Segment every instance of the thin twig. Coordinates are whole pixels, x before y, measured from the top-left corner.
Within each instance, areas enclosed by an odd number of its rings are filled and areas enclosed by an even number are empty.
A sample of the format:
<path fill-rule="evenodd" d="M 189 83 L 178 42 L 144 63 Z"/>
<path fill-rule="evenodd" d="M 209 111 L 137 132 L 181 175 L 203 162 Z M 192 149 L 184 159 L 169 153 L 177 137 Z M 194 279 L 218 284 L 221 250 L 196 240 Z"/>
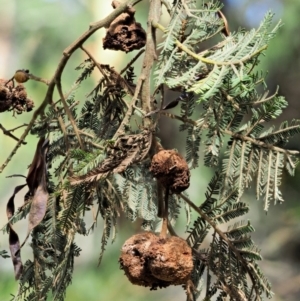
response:
<path fill-rule="evenodd" d="M 66 128 L 67 128 L 61 115 L 58 115 L 57 119 L 62 132 L 64 137 L 64 141 L 65 143 L 66 149 L 69 149 L 69 142 L 68 140 Z M 55 112 L 57 112 L 58 113 L 60 109 L 57 108 L 55 104 L 54 104 L 52 100 L 51 101 L 50 103 Z M 70 93 L 70 92 L 65 95 L 63 95 L 64 97 L 64 99 L 68 97 Z M 62 99 L 59 100 L 62 101 Z"/>
<path fill-rule="evenodd" d="M 40 82 L 45 83 L 47 85 L 49 85 L 50 81 L 45 79 L 41 78 L 29 73 L 28 76 L 29 79 Z"/>
<path fill-rule="evenodd" d="M 71 111 L 67 103 L 63 93 L 62 91 L 61 82 L 59 79 L 57 82 L 57 87 L 63 106 L 65 111 L 71 123 L 75 134 L 77 138 L 81 149 L 85 149 L 84 148 L 77 126 Z"/>
<path fill-rule="evenodd" d="M 30 131 L 36 120 L 39 115 L 42 115 L 46 107 L 52 100 L 54 89 L 58 79 L 60 79 L 62 73 L 69 59 L 76 50 L 92 35 L 99 29 L 104 27 L 108 27 L 115 18 L 128 9 L 129 6 L 136 4 L 143 0 L 127 0 L 115 9 L 114 9 L 112 13 L 102 20 L 98 22 L 91 24 L 89 29 L 85 32 L 76 40 L 72 43 L 63 51 L 63 55 L 52 78 L 49 83 L 47 91 L 45 97 L 43 101 L 39 107 L 33 114 L 32 118 L 29 123 L 19 140 L 10 154 L 0 168 L 0 173 L 2 172 L 11 160 L 23 142 Z"/>
<path fill-rule="evenodd" d="M 163 218 L 161 231 L 159 236 L 162 238 L 166 238 L 167 237 L 168 225 L 168 212 L 169 194 L 169 188 L 167 187 L 165 191 L 164 205 L 163 214 Z"/>
<path fill-rule="evenodd" d="M 224 24 L 224 28 L 223 32 L 227 38 L 230 34 L 229 25 L 227 20 L 225 16 L 221 11 L 220 9 L 219 11 L 217 11 L 218 16 L 223 20 Z"/>
<path fill-rule="evenodd" d="M 0 124 L 0 128 L 3 132 L 4 135 L 8 136 L 13 139 L 17 141 L 19 141 L 19 140 L 16 136 L 11 133 L 12 131 L 17 130 L 15 129 L 25 126 L 23 125 L 22 125 L 18 127 L 11 130 L 7 130 L 1 125 L 3 124 Z M 28 143 L 24 141 L 20 142 L 25 145 L 26 144 Z"/>
<path fill-rule="evenodd" d="M 143 80 L 143 85 L 141 91 L 142 110 L 147 113 L 154 109 L 151 106 L 151 102 L 150 83 L 152 67 L 154 62 L 157 58 L 156 51 L 156 42 L 155 29 L 152 24 L 158 22 L 161 14 L 161 0 L 151 0 L 150 4 L 147 29 L 147 38 L 145 54 L 143 63 L 142 68 L 141 77 Z M 143 119 L 144 127 L 149 127 L 151 123 L 151 119 L 152 118 L 148 117 Z"/>
<path fill-rule="evenodd" d="M 87 55 L 93 62 L 108 83 L 109 81 L 109 80 L 106 74 L 101 65 L 102 64 L 99 64 L 93 56 L 82 44 L 80 47 Z"/>
<path fill-rule="evenodd" d="M 231 136 L 236 139 L 238 139 L 242 141 L 247 141 L 262 148 L 264 148 L 270 150 L 270 149 L 278 152 L 283 153 L 287 155 L 299 155 L 299 151 L 293 150 L 289 150 L 278 147 L 271 144 L 268 144 L 262 141 L 237 133 L 235 133 L 226 129 L 224 130 L 222 130 L 220 131 Z"/>
<path fill-rule="evenodd" d="M 123 74 L 131 65 L 135 63 L 135 62 L 145 51 L 144 47 L 143 49 L 140 50 L 135 56 L 120 72 L 120 74 Z"/>
<path fill-rule="evenodd" d="M 157 205 L 158 209 L 157 213 L 157 217 L 162 218 L 164 217 L 164 209 L 165 207 L 163 195 L 163 188 L 162 184 L 158 181 L 157 182 Z"/>
<path fill-rule="evenodd" d="M 142 79 L 143 78 L 139 77 L 135 91 L 135 92 L 130 103 L 127 111 L 118 129 L 114 135 L 112 139 L 112 140 L 116 140 L 120 135 L 124 134 L 124 128 L 129 124 L 130 120 L 131 117 L 134 111 L 134 108 L 136 104 L 138 97 L 142 84 Z"/>
<path fill-rule="evenodd" d="M 164 5 L 166 9 L 170 16 L 172 13 L 172 8 L 170 4 L 167 0 L 161 0 L 162 4 Z"/>

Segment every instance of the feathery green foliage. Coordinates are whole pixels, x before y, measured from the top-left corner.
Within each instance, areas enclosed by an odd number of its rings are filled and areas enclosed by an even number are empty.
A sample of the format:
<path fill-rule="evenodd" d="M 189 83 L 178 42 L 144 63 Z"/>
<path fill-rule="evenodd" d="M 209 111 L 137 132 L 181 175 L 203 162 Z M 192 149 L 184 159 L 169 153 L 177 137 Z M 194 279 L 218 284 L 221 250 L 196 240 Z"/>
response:
<path fill-rule="evenodd" d="M 245 190 L 252 185 L 256 187 L 256 198 L 264 201 L 264 210 L 268 210 L 270 204 L 284 201 L 280 188 L 284 169 L 293 176 L 298 160 L 298 152 L 284 148 L 289 139 L 300 132 L 300 121 L 283 122 L 278 129 L 271 124 L 281 114 L 288 102 L 277 92 L 270 96 L 266 90 L 263 74 L 256 71 L 260 55 L 264 52 L 281 24 L 271 28 L 272 14 L 268 12 L 258 28 L 247 31 L 242 29 L 234 33 L 224 32 L 225 20 L 219 13 L 221 6 L 218 1 L 203 2 L 178 0 L 169 5 L 169 23 L 165 28 L 150 17 L 152 29 L 162 30 L 164 34 L 162 41 L 158 46 L 159 55 L 154 67 L 155 86 L 151 93 L 145 96 L 150 85 L 146 80 L 142 70 L 140 75 L 132 60 L 121 72 L 114 67 L 97 63 L 91 56 L 76 68 L 79 73 L 76 84 L 65 97 L 69 114 L 63 100 L 48 105 L 46 112 L 34 124 L 31 134 L 49 137 L 50 145 L 47 152 L 48 172 L 47 186 L 50 194 L 44 219 L 32 232 L 33 261 L 29 260 L 24 265 L 18 292 L 13 300 L 45 300 L 50 294 L 53 300 L 64 300 L 67 286 L 71 283 L 75 257 L 80 256 L 80 248 L 74 243 L 75 235 L 90 235 L 100 217 L 104 222 L 99 259 L 100 263 L 107 244 L 116 238 L 117 217 L 123 212 L 131 222 L 141 218 L 144 230 L 159 232 L 163 220 L 158 215 L 162 195 L 168 195 L 169 232 L 174 235 L 173 227 L 181 211 L 185 207 L 188 217 L 192 209 L 196 214 L 194 223 L 189 227 L 187 241 L 193 251 L 194 267 L 191 277 L 192 285 L 186 287 L 189 300 L 225 300 L 261 300 L 272 295 L 270 284 L 256 263 L 262 259 L 259 251 L 250 237 L 254 229 L 250 222 L 241 219 L 252 207 L 244 201 Z M 158 142 L 157 134 L 159 130 L 158 121 L 162 114 L 178 120 L 179 130 L 186 132 L 186 160 L 190 168 L 211 167 L 215 174 L 208 186 L 203 202 L 201 194 L 198 200 L 191 200 L 184 194 L 170 195 L 158 185 L 149 169 L 153 155 L 164 146 L 164 141 Z M 180 116 L 169 113 L 164 108 L 164 93 L 166 89 L 180 91 L 181 112 Z M 79 107 L 75 99 L 76 93 L 97 68 L 101 74 L 98 82 Z M 30 200 L 14 214 L 8 223 L 13 224 L 28 215 L 31 205 Z M 85 225 L 84 216 L 86 211 L 93 209 L 94 223 L 88 230 Z M 215 45 L 200 52 L 205 41 L 214 41 Z M 148 63 L 147 57 L 152 49 L 147 44 L 143 69 Z M 208 240 L 210 246 L 203 248 L 203 240 Z M 5 257 L 6 253 L 1 251 L 0 256 Z M 199 153 L 202 144 L 203 154 Z"/>

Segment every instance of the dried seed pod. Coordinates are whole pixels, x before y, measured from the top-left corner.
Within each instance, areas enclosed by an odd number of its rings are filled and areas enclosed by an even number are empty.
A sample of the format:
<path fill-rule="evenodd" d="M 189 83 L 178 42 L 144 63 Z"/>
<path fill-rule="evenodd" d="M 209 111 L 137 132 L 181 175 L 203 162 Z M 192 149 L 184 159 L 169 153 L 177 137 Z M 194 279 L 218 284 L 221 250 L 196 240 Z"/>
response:
<path fill-rule="evenodd" d="M 29 99 L 28 97 L 26 100 L 26 111 L 29 112 L 33 109 L 34 105 L 34 104 L 33 100 Z"/>
<path fill-rule="evenodd" d="M 151 164 L 150 170 L 157 179 L 161 182 L 164 187 L 169 188 L 171 192 L 175 193 L 179 193 L 183 191 L 189 187 L 190 174 L 188 166 L 184 158 L 180 154 L 173 150 L 162 150 L 153 156 Z"/>
<path fill-rule="evenodd" d="M 103 49 L 120 50 L 125 52 L 129 52 L 133 50 L 139 49 L 145 46 L 146 40 L 146 32 L 142 27 L 140 23 L 136 22 L 134 17 L 135 9 L 130 7 L 126 12 L 120 15 L 112 22 L 107 30 L 106 36 L 103 40 Z M 113 7 L 115 8 L 120 5 L 117 1 L 113 1 Z"/>
<path fill-rule="evenodd" d="M 156 243 L 152 243 L 149 250 L 151 258 L 149 262 L 149 267 L 152 274 L 155 278 L 165 281 L 170 282 L 174 285 L 178 285 L 185 284 L 190 277 L 191 273 L 193 269 L 193 264 L 192 251 L 186 242 L 186 241 L 179 237 L 173 236 L 166 239 L 159 239 Z"/>
<path fill-rule="evenodd" d="M 31 99 L 27 98 L 27 93 L 25 87 L 21 84 L 14 86 L 12 81 L 11 81 L 7 83 L 7 80 L 1 79 L 0 80 L 0 112 L 9 111 L 13 111 L 19 114 L 20 114 L 25 111 L 29 112 L 33 109 L 34 105 L 34 103 Z"/>
<path fill-rule="evenodd" d="M 6 87 L 0 84 L 0 101 L 2 101 L 6 99 L 9 92 L 9 89 Z"/>
<path fill-rule="evenodd" d="M 159 237 L 150 232 L 147 232 L 135 235 L 130 238 L 124 243 L 119 261 L 121 266 L 131 283 L 155 289 L 158 287 L 166 287 L 170 285 L 181 285 L 186 283 L 190 277 L 193 267 L 193 261 L 191 249 L 184 240 L 178 237 L 162 238 Z"/>
<path fill-rule="evenodd" d="M 152 243 L 158 240 L 157 236 L 151 232 L 146 232 L 141 234 L 137 234 L 131 237 L 126 241 L 122 247 L 121 251 L 121 255 L 119 260 L 121 269 L 124 269 L 125 274 L 132 284 L 148 287 L 154 289 L 158 287 L 165 287 L 169 285 L 166 282 L 159 280 L 152 276 L 148 266 L 149 256 L 149 248 Z"/>

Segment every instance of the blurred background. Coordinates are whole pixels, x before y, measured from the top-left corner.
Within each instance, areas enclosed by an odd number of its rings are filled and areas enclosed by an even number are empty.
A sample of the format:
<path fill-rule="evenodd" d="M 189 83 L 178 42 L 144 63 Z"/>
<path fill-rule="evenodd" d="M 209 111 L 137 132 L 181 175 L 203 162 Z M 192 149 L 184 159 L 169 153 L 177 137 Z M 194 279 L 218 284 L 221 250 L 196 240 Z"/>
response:
<path fill-rule="evenodd" d="M 89 23 L 102 19 L 112 10 L 110 1 L 96 0 L 28 0 L 24 1 L 10 0 L 0 0 L 0 78 L 9 79 L 17 69 L 29 69 L 31 73 L 44 78 L 51 78 L 65 48 L 88 28 Z M 299 188 L 300 172 L 299 167 L 295 177 L 283 176 L 282 190 L 285 201 L 282 205 L 271 206 L 267 215 L 263 213 L 263 202 L 257 202 L 251 191 L 245 195 L 246 201 L 250 203 L 251 213 L 244 218 L 251 220 L 256 230 L 253 237 L 255 242 L 262 251 L 263 261 L 260 266 L 270 280 L 275 294 L 273 300 L 280 301 L 284 300 L 295 301 L 300 299 L 300 192 Z M 250 28 L 258 26 L 268 9 L 275 13 L 274 24 L 281 18 L 284 25 L 269 46 L 265 57 L 261 59 L 260 69 L 268 73 L 267 82 L 271 94 L 275 92 L 277 85 L 290 104 L 276 123 L 300 117 L 300 21 L 300 0 L 223 0 L 225 14 L 232 32 L 241 27 Z M 72 285 L 68 288 L 66 300 L 78 301 L 83 300 L 95 301 L 102 300 L 166 300 L 181 301 L 186 299 L 181 287 L 171 287 L 163 290 L 153 291 L 140 287 L 132 286 L 119 268 L 118 260 L 120 248 L 126 239 L 138 231 L 138 224 L 133 224 L 122 218 L 119 225 L 117 240 L 112 244 L 108 244 L 101 266 L 97 268 L 102 229 L 101 222 L 93 234 L 87 237 L 78 236 L 76 242 L 82 249 L 81 256 L 75 261 L 75 270 Z M 6 203 L 13 192 L 15 186 L 25 182 L 22 178 L 5 178 L 12 174 L 27 174 L 27 168 L 33 157 L 36 144 L 36 137 L 26 137 L 27 144 L 18 151 L 13 160 L 0 176 L 0 228 L 6 223 Z M 102 39 L 105 33 L 103 29 L 97 32 L 85 45 L 100 63 L 115 65 L 117 71 L 122 69 L 134 55 L 110 51 L 102 49 Z M 12 260 L 0 258 L 0 300 L 9 300 L 17 289 L 17 284 L 14 280 Z M 192 171 L 191 185 L 188 191 L 192 200 L 200 204 L 204 199 L 205 188 L 212 175 L 209 168 L 201 167 Z M 176 148 L 183 152 L 181 138 L 178 134 L 178 122 L 164 119 L 161 134 L 165 147 Z M 78 50 L 70 60 L 63 74 L 63 88 L 65 92 L 69 90 L 79 74 L 73 70 L 87 57 Z M 10 112 L 0 113 L 0 122 L 7 130 L 29 122 L 32 112 L 14 116 Z M 34 100 L 36 107 L 42 102 L 47 87 L 40 83 L 30 81 L 25 84 L 29 97 Z M 0 133 L 0 164 L 2 164 L 15 145 L 15 141 Z M 145 28 L 147 15 L 147 0 L 137 6 L 136 20 Z M 99 75 L 95 71 L 95 76 L 88 80 L 77 96 L 78 101 L 91 90 Z M 23 220 L 14 226 L 22 241 L 26 237 L 27 221 Z M 183 213 L 175 229 L 184 237 L 186 220 Z M 8 235 L 0 233 L 0 250 L 8 250 Z M 23 263 L 31 256 L 30 242 L 22 250 Z M 289 149 L 300 149 L 299 135 L 288 144 Z M 16 199 L 16 208 L 23 203 L 21 192 Z M 13 132 L 17 136 L 21 136 L 23 129 Z M 87 225 L 92 218 L 86 215 Z M 178 137 L 175 141 L 168 137 Z"/>

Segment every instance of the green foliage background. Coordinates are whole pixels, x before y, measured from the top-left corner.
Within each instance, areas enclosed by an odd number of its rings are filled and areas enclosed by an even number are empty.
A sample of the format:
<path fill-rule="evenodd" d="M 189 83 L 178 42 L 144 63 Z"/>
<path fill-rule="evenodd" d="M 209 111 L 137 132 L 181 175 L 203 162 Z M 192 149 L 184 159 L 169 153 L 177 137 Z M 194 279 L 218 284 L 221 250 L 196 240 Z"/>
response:
<path fill-rule="evenodd" d="M 0 77 L 10 78 L 16 69 L 25 68 L 42 77 L 46 78 L 52 75 L 63 50 L 87 28 L 88 24 L 105 16 L 109 11 L 109 3 L 104 5 L 103 1 L 65 0 L 61 1 L 47 0 L 29 0 L 25 1 L 11 0 L 0 0 L 0 52 L 1 56 L 0 67 Z M 253 237 L 257 245 L 261 248 L 264 259 L 261 266 L 272 283 L 276 294 L 273 300 L 299 300 L 300 294 L 299 256 L 300 246 L 298 221 L 300 217 L 299 193 L 298 184 L 300 178 L 299 169 L 294 178 L 284 175 L 283 195 L 287 201 L 280 208 L 271 206 L 267 216 L 263 216 L 262 203 L 255 202 L 250 190 L 248 198 L 253 213 L 249 217 L 257 231 Z M 255 14 L 249 12 L 265 10 L 275 8 L 277 18 L 281 18 L 285 24 L 271 44 L 260 68 L 269 71 L 268 83 L 272 93 L 280 84 L 280 93 L 287 97 L 289 106 L 281 117 L 287 120 L 299 118 L 300 72 L 300 45 L 298 16 L 300 12 L 300 4 L 298 0 L 284 1 L 237 1 L 224 1 L 226 15 L 232 31 L 240 26 L 250 27 L 257 26 L 263 16 L 256 20 Z M 97 265 L 101 236 L 101 223 L 93 236 L 81 237 L 77 244 L 83 249 L 82 254 L 77 261 L 72 285 L 68 288 L 66 300 L 121 300 L 125 299 L 136 300 L 184 300 L 184 292 L 179 288 L 171 288 L 153 292 L 145 288 L 132 286 L 120 270 L 117 262 L 120 248 L 125 239 L 137 231 L 139 225 L 132 223 L 121 217 L 117 241 L 112 245 L 108 245 L 100 269 Z M 8 175 L 16 173 L 26 174 L 28 165 L 32 159 L 36 142 L 34 138 L 29 136 L 26 140 L 29 144 L 19 151 L 11 164 L 0 177 L 0 220 L 2 225 L 6 222 L 5 205 L 15 186 L 21 183 L 20 179 L 5 179 Z M 0 258 L 0 300 L 10 300 L 10 293 L 16 292 L 17 284 L 14 279 L 11 261 Z M 189 191 L 191 198 L 203 193 L 211 176 L 208 168 L 201 168 L 201 173 L 197 170 L 192 171 L 191 184 Z M 88 46 L 100 62 L 106 63 L 108 58 L 122 64 L 124 60 L 130 59 L 130 55 L 114 53 L 102 58 L 100 51 L 103 34 L 101 30 L 89 42 Z M 176 121 L 165 121 L 161 135 L 166 147 L 181 149 L 180 137 L 177 133 Z M 12 118 L 10 113 L 1 113 L 0 121 L 7 129 L 29 121 L 31 113 Z M 66 89 L 71 86 L 77 75 L 72 70 L 82 61 L 83 53 L 78 53 L 70 63 L 68 69 L 64 72 Z M 38 104 L 47 88 L 37 82 L 29 81 L 26 85 L 30 97 Z M 0 157 L 2 162 L 14 145 L 14 141 L 0 134 Z M 140 4 L 136 19 L 145 25 L 144 8 Z M 288 144 L 289 149 L 300 149 L 299 136 Z M 7 237 L 0 236 L 0 249 L 7 249 Z M 184 236 L 184 217 L 175 228 Z M 27 244 L 22 254 L 23 260 L 29 257 L 31 248 Z M 27 222 L 23 221 L 15 226 L 20 234 Z M 21 206 L 22 196 L 19 196 L 17 206 Z M 167 138 L 178 136 L 177 142 Z"/>

